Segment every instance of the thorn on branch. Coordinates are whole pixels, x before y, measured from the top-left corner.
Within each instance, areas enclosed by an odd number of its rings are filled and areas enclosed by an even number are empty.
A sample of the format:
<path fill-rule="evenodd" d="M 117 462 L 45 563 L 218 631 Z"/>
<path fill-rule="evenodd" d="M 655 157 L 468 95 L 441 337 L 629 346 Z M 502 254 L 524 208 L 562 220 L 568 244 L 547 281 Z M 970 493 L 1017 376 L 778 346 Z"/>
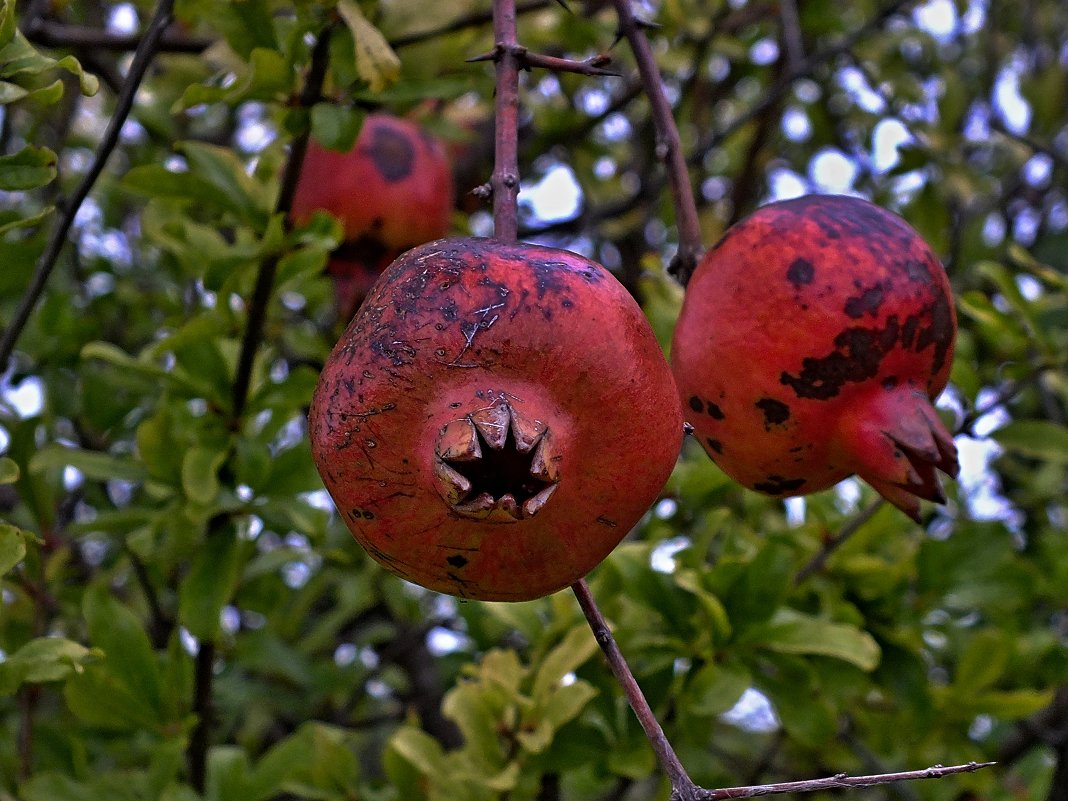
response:
<path fill-rule="evenodd" d="M 469 63 L 486 62 L 490 61 L 497 62 L 507 53 L 514 57 L 519 69 L 528 70 L 539 68 L 560 73 L 572 73 L 587 76 L 601 76 L 620 77 L 622 73 L 606 68 L 612 58 L 603 52 L 584 60 L 571 59 L 530 52 L 526 47 L 517 44 L 513 45 L 497 44 L 493 50 L 465 59 Z"/>
<path fill-rule="evenodd" d="M 491 183 L 488 182 L 477 186 L 470 190 L 470 194 L 482 200 L 488 200 L 492 198 L 493 194 L 493 188 Z"/>

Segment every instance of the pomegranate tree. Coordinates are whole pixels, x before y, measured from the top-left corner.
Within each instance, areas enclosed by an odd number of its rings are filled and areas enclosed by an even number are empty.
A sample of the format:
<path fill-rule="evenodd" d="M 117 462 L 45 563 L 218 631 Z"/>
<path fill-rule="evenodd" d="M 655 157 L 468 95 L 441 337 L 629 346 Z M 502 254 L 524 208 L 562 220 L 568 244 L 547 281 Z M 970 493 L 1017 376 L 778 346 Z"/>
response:
<path fill-rule="evenodd" d="M 339 311 L 347 317 L 362 300 L 383 269 L 403 250 L 443 236 L 448 232 L 453 204 L 453 182 L 444 144 L 412 121 L 384 114 L 368 114 L 353 148 L 344 153 L 323 147 L 313 140 L 309 141 L 290 215 L 299 224 L 319 209 L 338 217 L 344 226 L 344 242 L 331 256 L 327 270 L 334 279 Z"/>
<path fill-rule="evenodd" d="M 485 600 L 521 600 L 539 597 L 574 583 L 603 559 L 638 520 L 663 488 L 681 447 L 682 421 L 673 377 L 642 312 L 624 288 L 602 266 L 568 251 L 487 239 L 463 238 L 435 241 L 406 252 L 383 273 L 326 362 L 312 401 L 309 419 L 313 454 L 326 487 L 354 536 L 376 560 L 400 576 L 434 590 Z"/>
<path fill-rule="evenodd" d="M 672 365 L 687 417 L 706 452 L 730 476 L 749 488 L 779 497 L 821 491 L 855 472 L 913 519 L 919 516 L 918 498 L 945 502 L 935 468 L 954 476 L 959 472 L 954 442 L 931 404 L 948 382 L 957 325 L 950 290 L 943 266 L 917 233 L 899 217 L 859 198 L 840 196 L 812 196 L 766 205 L 731 228 L 699 264 L 688 287 L 673 339 Z"/>

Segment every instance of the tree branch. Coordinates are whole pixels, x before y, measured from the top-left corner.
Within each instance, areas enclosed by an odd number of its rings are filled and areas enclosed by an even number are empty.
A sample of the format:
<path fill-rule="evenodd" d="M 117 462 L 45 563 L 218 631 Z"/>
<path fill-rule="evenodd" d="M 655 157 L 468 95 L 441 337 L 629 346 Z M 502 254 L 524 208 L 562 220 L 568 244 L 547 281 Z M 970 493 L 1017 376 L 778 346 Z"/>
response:
<path fill-rule="evenodd" d="M 780 100 L 797 80 L 808 77 L 821 65 L 850 50 L 862 39 L 915 0 L 893 0 L 871 19 L 838 42 L 818 50 L 787 71 L 782 78 L 766 90 L 761 99 L 744 113 L 722 128 L 714 132 L 698 145 L 688 159 L 690 164 L 700 163 L 709 152 Z"/>
<path fill-rule="evenodd" d="M 43 253 L 37 262 L 33 276 L 11 320 L 0 339 L 0 373 L 6 370 L 12 353 L 54 269 L 77 214 L 102 172 L 109 157 L 118 143 L 120 132 L 132 109 L 136 93 L 157 51 L 159 41 L 172 16 L 174 0 L 160 0 L 153 17 L 143 37 L 139 43 L 121 92 L 92 164 L 66 205 L 65 212 L 55 227 Z"/>
<path fill-rule="evenodd" d="M 237 421 L 243 414 L 248 395 L 255 356 L 262 338 L 266 316 L 280 257 L 277 253 L 264 259 L 261 264 L 249 306 L 245 330 L 232 392 L 232 420 Z M 308 108 L 320 98 L 329 62 L 329 28 L 320 34 L 313 48 L 308 75 L 298 100 L 299 107 Z M 292 205 L 310 134 L 310 128 L 294 139 L 283 175 L 275 210 L 287 218 Z"/>
<path fill-rule="evenodd" d="M 590 627 L 608 662 L 610 669 L 623 690 L 673 788 L 672 799 L 678 801 L 689 801 L 701 796 L 695 795 L 699 790 L 690 778 L 663 731 L 653 711 L 649 705 L 615 640 L 606 619 L 598 607 L 585 579 L 581 579 L 570 587 L 574 593 Z"/>
<path fill-rule="evenodd" d="M 493 202 L 494 236 L 504 241 L 516 241 L 518 233 L 518 197 L 520 178 L 518 163 L 519 81 L 518 75 L 522 64 L 518 50 L 515 0 L 493 0 L 493 22 L 496 51 L 495 140 L 494 169 L 491 178 Z"/>
<path fill-rule="evenodd" d="M 972 772 L 998 764 L 994 762 L 971 762 L 966 764 L 946 767 L 939 765 L 919 770 L 853 777 L 842 774 L 824 778 L 753 786 L 726 788 L 711 790 L 700 790 L 696 798 L 702 801 L 719 801 L 723 799 L 749 798 L 773 794 L 811 792 L 823 790 L 868 787 L 900 781 L 941 778 L 948 775 Z"/>
<path fill-rule="evenodd" d="M 629 0 L 613 0 L 620 25 L 620 31 L 631 46 L 650 105 L 657 133 L 657 156 L 664 161 L 668 174 L 676 216 L 679 239 L 679 250 L 668 269 L 685 287 L 703 251 L 698 213 L 685 157 L 671 107 L 664 92 L 661 75 L 649 42 L 633 13 Z"/>

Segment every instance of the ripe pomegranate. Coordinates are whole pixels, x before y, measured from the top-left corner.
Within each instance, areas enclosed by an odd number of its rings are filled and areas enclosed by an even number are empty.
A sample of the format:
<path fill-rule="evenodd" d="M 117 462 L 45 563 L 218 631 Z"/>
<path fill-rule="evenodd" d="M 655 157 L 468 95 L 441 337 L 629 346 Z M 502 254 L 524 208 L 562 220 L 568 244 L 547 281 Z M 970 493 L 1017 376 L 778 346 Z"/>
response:
<path fill-rule="evenodd" d="M 411 121 L 383 114 L 368 114 L 353 149 L 346 153 L 330 150 L 310 140 L 292 204 L 291 219 L 300 224 L 318 209 L 328 212 L 342 220 L 346 241 L 331 258 L 327 271 L 335 279 L 339 311 L 347 315 L 360 302 L 379 273 L 403 250 L 443 236 L 448 232 L 453 204 L 453 182 L 443 143 Z"/>
<path fill-rule="evenodd" d="M 325 363 L 308 416 L 313 455 L 327 489 L 356 539 L 386 568 L 425 587 L 468 598 L 518 601 L 542 596 L 572 584 L 600 562 L 639 519 L 664 486 L 682 443 L 682 417 L 671 372 L 638 305 L 602 266 L 568 251 L 476 238 L 435 241 L 406 252 L 384 272 Z"/>
<path fill-rule="evenodd" d="M 844 196 L 810 196 L 766 205 L 732 227 L 700 263 L 689 284 L 672 343 L 672 366 L 688 418 L 707 453 L 725 472 L 745 486 L 775 496 L 808 494 L 828 487 L 856 472 L 892 503 L 918 520 L 920 499 L 945 502 L 935 467 L 955 477 L 959 469 L 953 441 L 931 404 L 947 383 L 957 329 L 950 287 L 942 265 L 916 232 L 897 216 L 863 200 Z"/>

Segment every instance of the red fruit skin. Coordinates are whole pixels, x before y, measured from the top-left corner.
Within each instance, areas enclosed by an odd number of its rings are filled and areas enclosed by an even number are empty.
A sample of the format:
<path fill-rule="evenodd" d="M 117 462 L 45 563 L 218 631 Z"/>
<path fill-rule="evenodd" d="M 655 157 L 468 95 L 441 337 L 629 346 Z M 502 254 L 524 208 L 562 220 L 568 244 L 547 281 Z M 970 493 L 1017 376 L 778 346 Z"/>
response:
<path fill-rule="evenodd" d="M 333 281 L 336 312 L 340 320 L 348 321 L 359 307 L 382 272 L 399 254 L 398 251 L 387 251 L 381 257 L 373 254 L 349 256 L 336 253 L 329 258 L 326 271 Z"/>
<path fill-rule="evenodd" d="M 682 418 L 672 375 L 642 312 L 624 288 L 601 266 L 573 253 L 538 246 L 469 238 L 436 241 L 406 252 L 386 270 L 346 330 L 325 365 L 311 404 L 309 424 L 313 455 L 325 485 L 355 538 L 387 569 L 425 587 L 463 597 L 507 601 L 534 599 L 568 586 L 597 565 L 642 516 L 661 491 L 681 448 Z M 502 400 L 552 434 L 552 468 L 560 475 L 554 492 L 536 514 L 517 520 L 499 514 L 480 520 L 461 515 L 443 499 L 436 477 L 440 464 L 435 448 L 444 427 L 485 411 Z"/>
<path fill-rule="evenodd" d="M 327 211 L 342 220 L 346 242 L 354 243 L 366 237 L 385 250 L 399 251 L 443 236 L 448 232 L 453 204 L 453 182 L 444 146 L 438 139 L 408 120 L 382 114 L 368 114 L 353 149 L 347 153 L 326 149 L 313 140 L 309 142 L 293 201 L 291 216 L 299 224 L 317 210 Z"/>
<path fill-rule="evenodd" d="M 857 472 L 889 500 L 915 518 L 920 510 L 916 496 L 944 502 L 934 467 L 956 476 L 956 448 L 930 403 L 946 386 L 952 362 L 956 325 L 951 290 L 942 265 L 921 238 L 901 218 L 856 197 L 810 196 L 766 205 L 734 226 L 700 263 L 689 284 L 673 338 L 672 365 L 687 418 L 708 455 L 735 480 L 748 487 L 774 496 L 801 495 L 824 489 Z"/>

